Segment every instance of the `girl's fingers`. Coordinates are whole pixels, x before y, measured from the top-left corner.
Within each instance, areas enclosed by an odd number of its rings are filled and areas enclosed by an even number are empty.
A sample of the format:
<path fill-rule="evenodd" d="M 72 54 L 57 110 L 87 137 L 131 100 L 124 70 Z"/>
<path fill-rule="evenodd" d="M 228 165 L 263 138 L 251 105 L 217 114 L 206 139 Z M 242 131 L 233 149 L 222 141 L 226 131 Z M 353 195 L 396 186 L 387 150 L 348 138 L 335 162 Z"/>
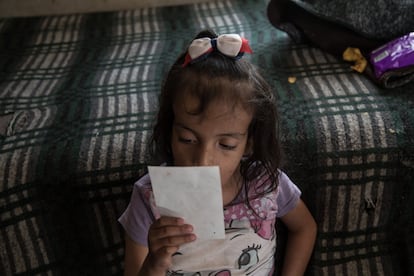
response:
<path fill-rule="evenodd" d="M 149 242 L 153 247 L 166 246 L 179 246 L 185 243 L 193 241 L 195 239 L 195 235 L 188 229 L 192 229 L 192 227 L 182 227 L 172 227 L 168 226 L 163 228 L 155 229 L 149 234 Z"/>
<path fill-rule="evenodd" d="M 193 229 L 193 228 L 190 224 L 185 224 L 183 219 L 179 218 L 167 217 L 162 217 L 156 221 L 150 228 L 149 234 L 154 237 L 161 238 L 159 239 L 171 236 L 183 235 L 187 234 L 192 233 Z"/>
<path fill-rule="evenodd" d="M 153 228 L 151 229 L 150 236 L 160 239 L 168 237 L 178 236 L 182 235 L 191 234 L 193 230 L 192 226 L 190 225 L 182 225 L 178 226 L 165 226 L 157 228 Z"/>
<path fill-rule="evenodd" d="M 194 228 L 190 225 L 185 223 L 182 218 L 166 217 L 161 217 L 152 224 L 149 230 L 148 238 L 149 252 L 147 259 L 148 265 L 154 269 L 164 271 L 170 267 L 172 260 L 172 255 L 178 251 L 180 246 L 184 244 L 195 240 L 196 236 L 192 233 Z"/>
<path fill-rule="evenodd" d="M 151 227 L 157 228 L 165 226 L 171 226 L 175 225 L 176 226 L 183 225 L 185 224 L 184 219 L 175 217 L 161 217 L 155 221 L 152 225 Z"/>
<path fill-rule="evenodd" d="M 179 218 L 167 217 L 161 217 L 152 225 L 150 229 L 148 238 L 150 247 L 150 250 L 154 253 L 160 249 L 164 250 L 173 251 L 171 254 L 175 253 L 180 245 L 190 242 L 195 240 L 195 235 L 191 232 L 193 232 L 193 228 L 191 225 L 185 224 L 183 219 Z"/>

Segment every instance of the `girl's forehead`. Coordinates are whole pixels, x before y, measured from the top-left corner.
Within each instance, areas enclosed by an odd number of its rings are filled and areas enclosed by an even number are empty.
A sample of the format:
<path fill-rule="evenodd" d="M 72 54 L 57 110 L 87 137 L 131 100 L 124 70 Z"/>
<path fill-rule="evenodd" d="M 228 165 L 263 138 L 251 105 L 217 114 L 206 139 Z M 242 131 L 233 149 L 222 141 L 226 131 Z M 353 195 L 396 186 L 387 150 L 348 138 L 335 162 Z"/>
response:
<path fill-rule="evenodd" d="M 207 129 L 212 133 L 218 132 L 223 133 L 231 130 L 232 132 L 245 133 L 253 117 L 251 112 L 249 112 L 239 104 L 235 105 L 230 103 L 222 102 L 217 99 L 211 102 L 201 111 L 199 111 L 199 100 L 194 97 L 184 97 L 184 100 L 174 104 L 174 119 L 175 123 L 181 124 L 192 129 L 200 132 L 201 133 Z"/>
<path fill-rule="evenodd" d="M 247 110 L 252 108 L 251 99 L 254 93 L 253 89 L 248 81 L 244 80 L 231 80 L 226 77 L 211 78 L 203 76 L 194 76 L 193 80 L 184 82 L 173 90 L 173 104 L 185 103 L 186 110 L 193 113 L 202 112 L 209 107 L 213 105 L 218 105 L 233 108 L 240 105 Z"/>
<path fill-rule="evenodd" d="M 232 114 L 236 115 L 240 113 L 244 113 L 251 114 L 250 109 L 239 99 L 229 97 L 221 96 L 210 98 L 207 102 L 203 102 L 203 99 L 191 94 L 187 93 L 182 93 L 182 95 L 176 98 L 173 104 L 173 108 L 175 113 L 184 113 L 192 115 L 197 115 L 208 116 L 217 115 Z"/>

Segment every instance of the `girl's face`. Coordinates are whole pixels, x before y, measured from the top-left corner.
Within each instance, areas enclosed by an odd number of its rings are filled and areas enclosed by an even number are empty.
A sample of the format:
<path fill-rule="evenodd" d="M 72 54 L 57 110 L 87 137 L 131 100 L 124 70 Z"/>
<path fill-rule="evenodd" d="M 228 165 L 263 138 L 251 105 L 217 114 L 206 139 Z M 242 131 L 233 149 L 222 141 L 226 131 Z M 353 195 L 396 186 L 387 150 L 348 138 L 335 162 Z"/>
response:
<path fill-rule="evenodd" d="M 219 166 L 220 170 L 222 186 L 227 190 L 235 187 L 240 176 L 239 169 L 240 161 L 244 154 L 248 152 L 248 131 L 249 125 L 252 119 L 252 114 L 239 105 L 234 106 L 218 101 L 214 101 L 209 104 L 203 113 L 194 115 L 192 112 L 196 111 L 199 104 L 199 100 L 191 96 L 183 96 L 173 105 L 174 115 L 174 119 L 172 129 L 172 150 L 175 166 Z"/>

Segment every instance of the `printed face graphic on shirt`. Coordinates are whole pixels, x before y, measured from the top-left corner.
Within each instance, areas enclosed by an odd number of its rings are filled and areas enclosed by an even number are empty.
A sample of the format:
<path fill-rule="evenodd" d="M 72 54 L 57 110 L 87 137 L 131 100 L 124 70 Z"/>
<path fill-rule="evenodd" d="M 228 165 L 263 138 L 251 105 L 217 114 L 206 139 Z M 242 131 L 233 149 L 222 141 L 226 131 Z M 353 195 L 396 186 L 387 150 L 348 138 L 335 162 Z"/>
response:
<path fill-rule="evenodd" d="M 178 254 L 173 257 L 174 269 L 169 275 L 179 275 L 186 276 L 199 275 L 224 276 L 236 274 L 251 275 L 267 275 L 272 271 L 274 259 L 273 258 L 275 247 L 275 234 L 268 239 L 260 236 L 258 232 L 254 231 L 249 220 L 243 221 L 232 221 L 226 225 L 226 236 L 225 240 L 220 240 L 204 241 L 199 244 L 184 246 L 180 250 Z M 262 224 L 263 227 L 271 226 L 267 224 Z M 258 231 L 262 233 L 267 233 L 270 231 Z M 197 269 L 204 268 L 200 271 L 194 272 Z M 193 271 L 191 273 L 183 271 Z"/>
<path fill-rule="evenodd" d="M 246 275 L 256 275 L 256 270 L 260 269 L 267 264 L 269 267 L 273 267 L 273 253 L 269 257 L 268 253 L 269 245 L 272 252 L 275 250 L 275 237 L 274 225 L 266 220 L 258 220 L 254 221 L 231 221 L 228 228 L 226 228 L 226 233 L 230 233 L 235 230 L 235 234 L 229 239 L 235 242 L 243 244 L 248 239 L 250 232 L 242 233 L 246 226 L 246 223 L 250 223 L 250 226 L 254 228 L 254 233 L 261 238 L 257 244 L 254 243 L 242 249 L 237 261 L 238 265 L 238 269 L 245 271 Z M 271 233 L 270 236 L 266 234 Z M 259 267 L 256 266 L 260 263 Z M 261 250 L 263 245 L 263 251 Z"/>

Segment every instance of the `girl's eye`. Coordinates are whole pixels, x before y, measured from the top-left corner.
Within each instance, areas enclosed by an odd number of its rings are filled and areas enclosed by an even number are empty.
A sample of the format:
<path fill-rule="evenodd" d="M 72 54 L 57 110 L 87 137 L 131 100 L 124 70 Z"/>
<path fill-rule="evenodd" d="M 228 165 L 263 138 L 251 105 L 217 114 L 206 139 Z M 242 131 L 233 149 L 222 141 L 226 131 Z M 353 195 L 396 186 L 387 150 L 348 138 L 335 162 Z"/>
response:
<path fill-rule="evenodd" d="M 232 150 L 236 149 L 237 146 L 236 145 L 232 145 L 220 143 L 220 147 L 221 147 L 226 150 Z"/>
<path fill-rule="evenodd" d="M 192 139 L 185 138 L 181 137 L 179 137 L 178 140 L 183 143 L 188 144 L 195 144 L 196 142 L 196 140 Z"/>
<path fill-rule="evenodd" d="M 253 266 L 259 262 L 259 250 L 261 249 L 261 245 L 257 245 L 253 244 L 252 248 L 250 246 L 242 251 L 242 253 L 239 258 L 238 260 L 239 268 L 242 269 L 248 269 Z"/>

